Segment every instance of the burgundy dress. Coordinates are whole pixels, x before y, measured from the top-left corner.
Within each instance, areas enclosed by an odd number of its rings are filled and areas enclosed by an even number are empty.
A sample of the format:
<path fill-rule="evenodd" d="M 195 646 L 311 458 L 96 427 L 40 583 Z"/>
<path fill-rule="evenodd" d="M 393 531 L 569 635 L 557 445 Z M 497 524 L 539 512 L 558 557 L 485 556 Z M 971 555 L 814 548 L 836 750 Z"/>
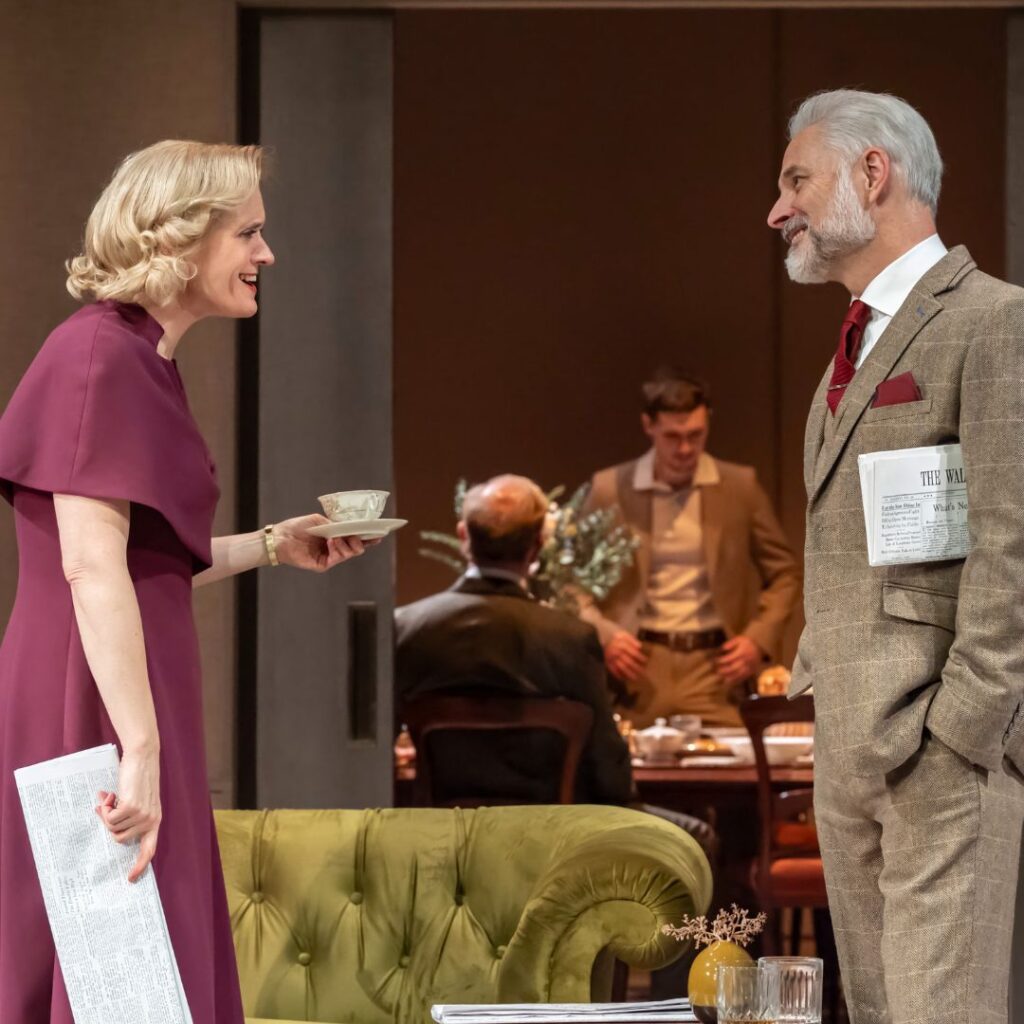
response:
<path fill-rule="evenodd" d="M 0 489 L 13 506 L 19 555 L 17 596 L 0 652 L 0 1024 L 73 1024 L 54 950 L 13 777 L 16 768 L 117 739 L 82 651 L 69 587 L 63 575 L 52 493 L 131 501 L 127 562 L 141 611 L 150 681 L 160 733 L 162 823 L 153 866 L 194 1024 L 243 1024 L 243 1016 L 225 893 L 208 791 L 205 760 L 199 655 L 191 608 L 191 576 L 209 564 L 212 519 L 218 495 L 215 468 L 190 413 L 177 367 L 155 351 L 163 328 L 140 307 L 105 301 L 82 308 L 52 332 L 26 373 L 0 421 Z"/>

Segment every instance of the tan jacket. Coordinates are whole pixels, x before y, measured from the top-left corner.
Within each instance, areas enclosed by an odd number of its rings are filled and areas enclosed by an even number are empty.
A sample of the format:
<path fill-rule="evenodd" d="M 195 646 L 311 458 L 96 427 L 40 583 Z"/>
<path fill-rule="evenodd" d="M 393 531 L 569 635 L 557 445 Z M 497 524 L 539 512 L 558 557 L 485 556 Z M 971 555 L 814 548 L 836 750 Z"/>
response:
<path fill-rule="evenodd" d="M 825 400 L 829 365 L 812 402 L 805 438 L 805 480 L 808 496 L 805 567 L 805 626 L 794 668 L 791 695 L 814 685 L 817 734 L 845 770 L 862 777 L 883 773 L 901 765 L 920 746 L 924 728 L 969 760 L 992 770 L 999 767 L 1005 752 L 1024 768 L 1024 734 L 1018 713 L 1024 692 L 1024 291 L 980 273 L 964 246 L 952 250 L 917 283 L 855 375 L 831 424 Z M 870 568 L 868 564 L 857 460 L 860 453 L 961 442 L 968 487 L 970 552 L 966 560 Z M 924 397 L 911 403 L 869 408 L 879 382 L 910 370 Z"/>
<path fill-rule="evenodd" d="M 702 528 L 705 557 L 714 605 L 728 635 L 746 634 L 771 657 L 777 658 L 783 629 L 800 596 L 801 572 L 753 469 L 715 459 L 720 482 L 701 487 Z M 604 643 L 620 628 L 635 633 L 644 603 L 651 556 L 652 493 L 634 488 L 636 460 L 600 471 L 594 475 L 586 509 L 618 507 L 623 520 L 641 539 L 634 563 L 604 603 L 585 607 L 582 616 L 595 625 Z"/>

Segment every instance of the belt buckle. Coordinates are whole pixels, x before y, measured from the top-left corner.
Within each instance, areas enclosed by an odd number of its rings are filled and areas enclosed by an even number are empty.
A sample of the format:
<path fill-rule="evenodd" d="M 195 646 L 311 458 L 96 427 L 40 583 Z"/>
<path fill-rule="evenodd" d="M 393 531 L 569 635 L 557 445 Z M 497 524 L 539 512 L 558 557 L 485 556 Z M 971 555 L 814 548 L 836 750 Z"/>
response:
<path fill-rule="evenodd" d="M 678 652 L 683 653 L 692 653 L 694 649 L 694 635 L 689 633 L 674 633 L 672 636 L 672 648 Z"/>

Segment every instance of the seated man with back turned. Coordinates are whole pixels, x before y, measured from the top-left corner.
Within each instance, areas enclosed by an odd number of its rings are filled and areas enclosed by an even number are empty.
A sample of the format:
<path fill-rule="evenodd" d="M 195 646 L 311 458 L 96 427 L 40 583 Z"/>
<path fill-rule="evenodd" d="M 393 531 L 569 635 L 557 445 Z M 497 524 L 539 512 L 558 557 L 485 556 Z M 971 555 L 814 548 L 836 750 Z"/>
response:
<path fill-rule="evenodd" d="M 538 486 L 526 478 L 506 475 L 468 490 L 458 531 L 470 558 L 470 568 L 450 589 L 396 610 L 396 706 L 429 693 L 494 691 L 494 695 L 560 697 L 590 705 L 594 713 L 593 729 L 578 770 L 576 796 L 579 802 L 626 804 L 632 788 L 628 750 L 613 720 L 602 651 L 593 628 L 570 615 L 535 602 L 527 588 L 528 569 L 540 550 L 547 500 Z M 557 779 L 538 778 L 537 765 L 559 760 L 551 735 L 534 731 L 499 736 L 468 732 L 449 736 L 434 759 L 435 782 L 446 793 L 445 776 L 455 785 L 470 764 L 476 776 L 473 790 L 491 796 L 549 803 L 557 798 Z"/>

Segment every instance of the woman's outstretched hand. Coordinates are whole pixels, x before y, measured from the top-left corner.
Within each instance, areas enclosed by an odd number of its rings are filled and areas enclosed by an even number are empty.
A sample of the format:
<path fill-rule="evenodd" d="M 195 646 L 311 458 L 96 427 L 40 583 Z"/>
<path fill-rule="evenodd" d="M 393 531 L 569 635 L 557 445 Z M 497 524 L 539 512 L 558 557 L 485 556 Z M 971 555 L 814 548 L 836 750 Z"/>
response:
<path fill-rule="evenodd" d="M 159 788 L 159 752 L 137 753 L 128 752 L 123 755 L 118 772 L 118 795 L 104 791 L 98 793 L 99 802 L 96 812 L 117 842 L 123 844 L 139 839 L 139 851 L 135 863 L 127 876 L 132 883 L 139 879 L 155 855 L 161 816 Z"/>
<path fill-rule="evenodd" d="M 327 524 L 331 521 L 321 514 L 316 513 L 281 521 L 275 524 L 273 530 L 276 554 L 280 563 L 317 572 L 324 572 L 345 561 L 363 554 L 369 548 L 379 543 L 379 539 L 363 540 L 356 536 L 325 539 L 308 533 L 310 527 Z"/>

